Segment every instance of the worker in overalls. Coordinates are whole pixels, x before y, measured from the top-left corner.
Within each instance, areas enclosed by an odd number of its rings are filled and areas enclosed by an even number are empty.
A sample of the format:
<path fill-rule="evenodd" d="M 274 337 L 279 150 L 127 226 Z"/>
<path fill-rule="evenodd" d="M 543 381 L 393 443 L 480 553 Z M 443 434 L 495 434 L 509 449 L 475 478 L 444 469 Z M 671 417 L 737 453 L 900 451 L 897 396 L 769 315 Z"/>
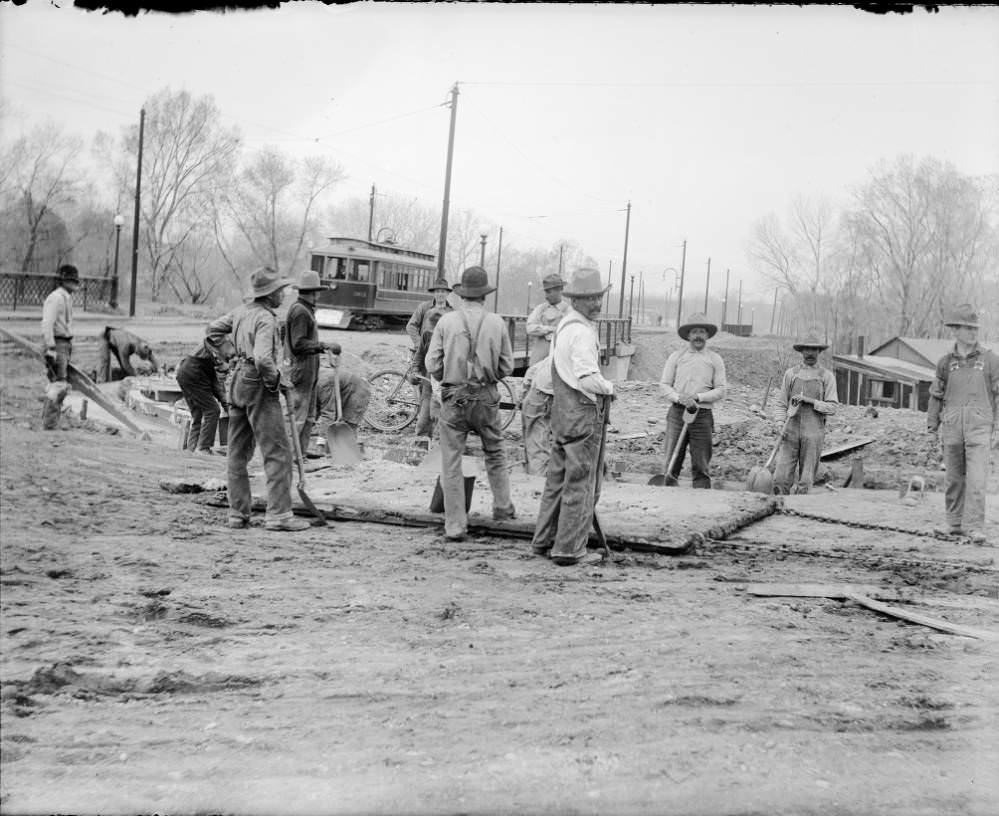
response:
<path fill-rule="evenodd" d="M 571 307 L 563 298 L 565 283 L 558 274 L 549 274 L 543 278 L 542 283 L 545 299 L 532 310 L 526 321 L 526 332 L 531 341 L 529 365 L 534 365 L 549 355 L 551 339 L 555 328 Z"/>
<path fill-rule="evenodd" d="M 499 393 L 497 382 L 513 371 L 513 354 L 511 341 L 502 317 L 484 310 L 484 296 L 496 289 L 488 284 L 487 272 L 481 267 L 474 266 L 463 271 L 461 283 L 454 286 L 454 293 L 461 298 L 460 308 L 443 315 L 434 329 L 426 357 L 426 367 L 433 378 L 441 382 L 441 414 L 439 426 L 441 457 L 441 481 L 445 513 L 445 538 L 456 541 L 463 540 L 468 532 L 462 460 L 468 433 L 475 432 L 480 436 L 493 500 L 493 520 L 515 519 L 515 509 L 510 497 L 509 477 L 499 417 Z"/>
<path fill-rule="evenodd" d="M 793 345 L 793 349 L 802 354 L 802 363 L 786 370 L 776 396 L 774 422 L 784 431 L 776 459 L 774 482 L 774 493 L 789 494 L 793 485 L 797 481 L 796 493 L 809 493 L 817 474 L 825 433 L 826 418 L 835 413 L 838 403 L 837 389 L 834 375 L 830 370 L 818 364 L 819 354 L 829 347 L 813 332 Z"/>
<path fill-rule="evenodd" d="M 231 333 L 234 347 L 233 370 L 228 382 L 229 423 L 227 444 L 228 528 L 241 529 L 248 527 L 252 508 L 252 497 L 248 466 L 256 445 L 260 446 L 267 487 L 265 529 L 276 531 L 297 531 L 309 529 L 309 522 L 293 517 L 291 491 L 293 455 L 280 400 L 281 392 L 289 399 L 290 383 L 282 382 L 280 371 L 281 343 L 279 324 L 275 311 L 283 301 L 285 287 L 293 282 L 269 267 L 261 267 L 251 274 L 251 292 L 244 305 L 210 323 L 206 331 L 207 341 L 216 348 Z"/>
<path fill-rule="evenodd" d="M 425 358 L 434 329 L 441 316 L 454 310 L 447 298 L 453 289 L 444 278 L 438 278 L 427 289 L 432 294 L 433 300 L 423 302 L 416 309 L 407 324 L 406 330 L 410 340 L 410 352 L 416 366 L 416 381 L 419 392 L 419 406 L 414 435 L 432 437 L 436 426 L 436 417 L 432 406 L 433 388 L 427 373 Z"/>
<path fill-rule="evenodd" d="M 928 431 L 935 434 L 940 428 L 945 470 L 945 506 L 947 527 L 935 531 L 946 536 L 964 536 L 978 544 L 988 543 L 985 533 L 985 494 L 990 448 L 999 445 L 999 356 L 978 344 L 979 317 L 970 304 L 962 304 L 949 315 L 945 325 L 953 330 L 955 347 L 937 363 L 935 377 L 929 393 L 927 420 Z"/>
<path fill-rule="evenodd" d="M 599 270 L 583 268 L 573 273 L 565 293 L 572 305 L 554 332 L 551 355 L 552 408 L 551 415 L 552 446 L 532 546 L 535 554 L 549 556 L 554 563 L 565 566 L 599 560 L 599 554 L 587 554 L 587 543 L 599 492 L 600 475 L 597 466 L 606 402 L 602 396 L 613 396 L 614 384 L 601 375 L 599 364 L 599 336 L 594 320 L 600 313 L 603 297 L 608 288 L 603 286 Z"/>

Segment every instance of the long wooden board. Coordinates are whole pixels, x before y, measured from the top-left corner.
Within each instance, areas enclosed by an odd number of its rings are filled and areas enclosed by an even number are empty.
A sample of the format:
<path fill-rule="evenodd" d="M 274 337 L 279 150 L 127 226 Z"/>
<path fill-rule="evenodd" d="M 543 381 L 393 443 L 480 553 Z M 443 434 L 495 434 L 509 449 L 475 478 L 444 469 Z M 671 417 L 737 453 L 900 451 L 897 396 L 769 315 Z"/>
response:
<path fill-rule="evenodd" d="M 909 622 L 914 623 L 948 633 L 995 642 L 999 642 L 999 633 L 988 630 L 956 624 L 940 619 L 881 603 L 862 595 L 850 595 L 849 599 L 865 608 Z"/>
<path fill-rule="evenodd" d="M 144 433 L 141 428 L 105 395 L 90 378 L 70 362 L 67 371 L 69 385 L 100 406 L 129 430 L 139 435 Z M 45 359 L 44 350 L 37 345 L 0 327 L 0 336 L 10 341 L 43 363 Z"/>

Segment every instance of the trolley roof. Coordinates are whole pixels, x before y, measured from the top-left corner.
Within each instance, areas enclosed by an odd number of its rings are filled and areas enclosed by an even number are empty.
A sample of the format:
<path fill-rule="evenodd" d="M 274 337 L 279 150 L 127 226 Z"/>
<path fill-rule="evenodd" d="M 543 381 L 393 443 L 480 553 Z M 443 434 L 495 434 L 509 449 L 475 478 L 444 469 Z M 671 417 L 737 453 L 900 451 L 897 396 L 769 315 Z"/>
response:
<path fill-rule="evenodd" d="M 384 244 L 356 238 L 344 237 L 329 237 L 326 244 L 314 247 L 310 251 L 315 254 L 332 254 L 344 257 L 354 256 L 376 260 L 395 261 L 406 259 L 432 267 L 436 265 L 436 255 L 404 248 L 391 244 Z"/>

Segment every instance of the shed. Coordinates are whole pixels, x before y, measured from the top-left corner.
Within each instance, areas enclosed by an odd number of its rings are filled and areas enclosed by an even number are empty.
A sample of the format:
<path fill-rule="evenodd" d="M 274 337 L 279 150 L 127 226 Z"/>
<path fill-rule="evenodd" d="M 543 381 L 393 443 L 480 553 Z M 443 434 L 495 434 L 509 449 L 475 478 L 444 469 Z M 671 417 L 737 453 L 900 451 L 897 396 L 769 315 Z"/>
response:
<path fill-rule="evenodd" d="M 870 405 L 926 411 L 928 407 L 929 389 L 935 375 L 935 367 L 926 366 L 889 356 L 867 355 L 833 354 L 833 361 L 838 393 L 841 403 L 851 405 Z"/>
<path fill-rule="evenodd" d="M 954 339 L 915 338 L 896 336 L 868 353 L 873 356 L 892 358 L 935 369 L 937 362 L 954 348 Z"/>

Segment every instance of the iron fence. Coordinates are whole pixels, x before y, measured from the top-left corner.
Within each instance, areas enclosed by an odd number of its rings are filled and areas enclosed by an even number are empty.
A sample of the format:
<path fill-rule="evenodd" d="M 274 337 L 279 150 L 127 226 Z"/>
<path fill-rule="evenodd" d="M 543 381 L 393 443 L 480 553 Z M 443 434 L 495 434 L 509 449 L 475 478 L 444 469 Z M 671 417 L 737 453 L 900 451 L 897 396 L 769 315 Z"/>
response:
<path fill-rule="evenodd" d="M 18 307 L 41 306 L 48 295 L 57 285 L 58 279 L 56 275 L 0 273 L 0 306 L 8 307 L 16 311 Z M 113 282 L 111 278 L 80 277 L 80 286 L 73 295 L 73 304 L 85 311 L 90 307 L 109 303 Z"/>

